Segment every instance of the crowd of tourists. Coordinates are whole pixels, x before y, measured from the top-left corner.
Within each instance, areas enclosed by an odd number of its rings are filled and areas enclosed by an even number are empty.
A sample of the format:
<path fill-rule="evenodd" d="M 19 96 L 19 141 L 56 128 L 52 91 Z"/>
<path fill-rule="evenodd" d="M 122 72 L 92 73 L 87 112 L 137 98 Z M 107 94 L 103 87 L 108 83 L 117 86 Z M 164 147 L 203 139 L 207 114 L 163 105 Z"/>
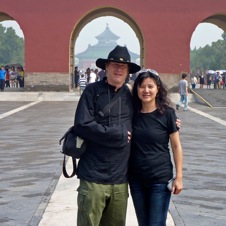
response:
<path fill-rule="evenodd" d="M 199 88 L 202 89 L 205 87 L 208 89 L 226 89 L 226 70 L 218 71 L 214 71 L 210 70 L 205 73 L 195 73 L 197 74 L 190 73 L 190 80 L 191 88 L 194 89 L 198 87 L 195 85 L 199 84 Z"/>
<path fill-rule="evenodd" d="M 24 87 L 24 71 L 23 67 L 17 67 L 15 68 L 14 66 L 10 67 L 1 66 L 0 73 L 0 88 L 2 92 L 6 89 L 4 88 L 15 88 Z"/>
<path fill-rule="evenodd" d="M 74 88 L 78 88 L 80 91 L 80 95 L 83 92 L 87 84 L 93 83 L 102 80 L 106 75 L 106 74 L 104 70 L 100 70 L 100 71 L 96 68 L 97 69 L 90 68 L 88 67 L 85 71 L 84 69 L 80 69 L 76 66 L 74 69 Z"/>
<path fill-rule="evenodd" d="M 80 69 L 76 66 L 74 69 L 74 73 L 73 77 L 74 87 L 75 88 L 80 90 L 80 93 L 82 93 L 86 86 L 88 84 L 99 81 L 103 80 L 104 77 L 106 77 L 106 71 L 102 69 L 93 69 L 89 67 L 86 69 Z M 132 73 L 134 74 L 129 74 L 126 80 L 126 83 L 131 83 L 133 84 L 136 77 L 137 77 L 137 73 Z"/>

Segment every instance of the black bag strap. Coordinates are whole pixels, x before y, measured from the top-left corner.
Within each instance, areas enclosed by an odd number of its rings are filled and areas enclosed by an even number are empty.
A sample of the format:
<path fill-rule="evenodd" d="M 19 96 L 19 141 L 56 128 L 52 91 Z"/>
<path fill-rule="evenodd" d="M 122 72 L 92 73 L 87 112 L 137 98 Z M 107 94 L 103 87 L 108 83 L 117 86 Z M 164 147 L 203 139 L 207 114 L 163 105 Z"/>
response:
<path fill-rule="evenodd" d="M 63 164 L 63 168 L 62 166 L 63 170 L 63 174 L 65 178 L 70 178 L 76 175 L 76 158 L 72 158 L 73 170 L 71 174 L 72 175 L 68 175 L 66 168 L 66 155 L 64 155 Z"/>
<path fill-rule="evenodd" d="M 119 90 L 114 96 L 108 104 L 100 111 L 98 113 L 95 117 L 95 121 L 97 121 L 98 122 L 109 110 L 116 102 L 118 99 L 122 94 L 124 89 L 124 86 L 122 86 Z"/>
<path fill-rule="evenodd" d="M 99 114 L 95 116 L 95 121 L 98 122 L 108 111 L 116 102 L 121 95 L 122 95 L 124 88 L 124 86 L 123 85 L 120 89 L 111 100 L 102 110 L 97 113 Z M 63 166 L 63 174 L 66 178 L 70 178 L 76 175 L 76 159 L 74 158 L 72 158 L 73 170 L 71 174 L 72 175 L 68 175 L 66 168 L 66 155 L 64 155 Z M 65 138 L 67 133 L 73 129 L 74 129 L 72 125 L 60 140 L 59 142 L 61 145 L 61 141 Z"/>

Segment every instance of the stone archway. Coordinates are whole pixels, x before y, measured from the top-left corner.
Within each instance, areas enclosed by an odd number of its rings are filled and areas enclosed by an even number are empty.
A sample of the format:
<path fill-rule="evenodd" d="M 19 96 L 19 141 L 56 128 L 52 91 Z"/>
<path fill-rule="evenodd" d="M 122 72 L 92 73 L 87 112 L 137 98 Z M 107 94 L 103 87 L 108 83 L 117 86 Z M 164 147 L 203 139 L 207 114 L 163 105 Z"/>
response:
<path fill-rule="evenodd" d="M 73 31 L 72 31 L 70 43 L 70 56 L 69 63 L 70 61 L 69 68 L 70 74 L 74 73 L 73 72 L 74 66 L 74 48 L 76 40 L 79 35 L 79 34 L 84 26 L 93 20 L 100 17 L 107 16 L 112 16 L 120 19 L 124 21 L 132 28 L 136 35 L 138 39 L 140 46 L 140 63 L 142 68 L 144 65 L 144 45 L 143 36 L 139 27 L 135 21 L 128 15 L 124 12 L 115 8 L 106 7 L 108 8 L 103 8 L 97 9 L 87 14 L 77 23 L 76 24 Z"/>
<path fill-rule="evenodd" d="M 6 74 L 5 84 L 6 83 L 4 90 L 7 91 L 14 91 L 23 90 L 24 86 L 24 57 L 25 53 L 24 48 L 24 37 L 23 32 L 20 28 L 20 26 L 16 20 L 11 16 L 8 14 L 4 12 L 0 12 L 1 34 L 1 57 L 0 62 L 1 60 L 1 65 L 5 66 Z M 15 77 L 15 79 L 11 79 L 11 75 Z"/>
<path fill-rule="evenodd" d="M 179 73 L 182 71 L 189 71 L 190 65 L 190 39 L 195 28 L 200 22 L 210 22 L 217 25 L 225 30 L 225 18 L 226 0 L 207 1 L 204 5 L 203 1 L 191 0 L 183 4 L 176 0 L 168 1 L 163 4 L 162 1 L 143 1 L 137 5 L 137 1 L 131 0 L 130 5 L 124 2 L 114 1 L 97 1 L 97 2 L 85 0 L 81 2 L 75 1 L 53 1 L 47 1 L 44 6 L 42 1 L 36 1 L 32 3 L 24 0 L 18 5 L 18 0 L 3 1 L 0 8 L 2 12 L 6 13 L 17 20 L 25 32 L 26 36 L 25 45 L 26 82 L 25 86 L 25 90 L 32 91 L 68 91 L 69 85 L 69 75 L 74 62 L 73 57 L 74 47 L 75 41 L 79 33 L 84 26 L 93 19 L 102 16 L 113 16 L 123 20 L 134 30 L 140 43 L 141 66 L 150 67 L 158 71 L 169 87 L 175 86 L 179 79 Z"/>
<path fill-rule="evenodd" d="M 7 14 L 3 12 L 0 12 L 0 22 L 7 20 L 15 20 Z"/>
<path fill-rule="evenodd" d="M 226 32 L 226 13 L 224 14 L 219 14 L 213 15 L 203 20 L 202 22 L 206 22 L 211 23 L 217 26 Z"/>
<path fill-rule="evenodd" d="M 195 29 L 199 24 L 206 23 L 212 24 L 223 30 L 225 33 L 226 31 L 226 13 L 224 14 L 218 14 L 212 15 L 204 19 L 197 24 L 196 25 L 196 26 L 190 35 L 190 43 L 193 35 L 193 33 Z"/>
<path fill-rule="evenodd" d="M 201 31 L 201 27 L 203 28 L 205 28 L 205 24 L 213 25 L 209 27 L 212 27 L 218 32 L 222 34 L 222 32 L 226 32 L 226 13 L 223 14 L 216 14 L 209 16 L 206 18 L 201 20 L 199 24 L 197 24 L 196 28 L 193 30 L 196 30 L 197 26 Z M 206 73 L 207 70 L 210 69 L 207 65 L 207 62 L 203 63 L 200 60 L 200 68 L 197 68 L 192 67 L 191 52 L 190 53 L 190 68 L 192 73 L 202 73 L 200 72 Z M 210 41 L 212 39 L 208 39 L 208 29 L 206 34 L 206 32 L 202 32 L 202 35 L 205 34 L 205 37 L 203 37 L 203 40 L 205 44 L 205 39 Z M 192 33 L 190 41 L 190 44 L 192 44 L 193 34 L 195 33 Z M 205 46 L 203 44 L 202 48 L 203 48 L 207 45 L 212 45 L 208 42 Z M 213 40 L 211 41 L 216 42 L 219 40 L 215 39 L 217 40 Z M 198 35 L 200 31 L 195 34 L 198 36 L 197 33 Z M 192 46 L 191 49 L 190 51 L 192 51 Z M 210 35 L 211 36 L 213 33 L 210 34 Z M 197 65 L 195 66 L 197 67 Z M 202 26 L 203 24 L 203 27 Z"/>

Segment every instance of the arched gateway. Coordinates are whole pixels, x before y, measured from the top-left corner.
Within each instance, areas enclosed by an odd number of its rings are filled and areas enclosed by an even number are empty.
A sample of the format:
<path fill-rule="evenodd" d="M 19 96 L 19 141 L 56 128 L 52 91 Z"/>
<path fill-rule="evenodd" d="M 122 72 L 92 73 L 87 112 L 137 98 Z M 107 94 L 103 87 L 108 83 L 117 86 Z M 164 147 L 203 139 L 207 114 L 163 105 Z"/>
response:
<path fill-rule="evenodd" d="M 25 39 L 25 67 L 26 71 L 25 80 L 25 90 L 43 91 L 47 90 L 62 91 L 68 91 L 70 88 L 70 74 L 72 73 L 74 53 L 74 45 L 79 33 L 84 26 L 92 20 L 101 16 L 114 16 L 123 20 L 131 26 L 138 38 L 140 45 L 140 58 L 141 66 L 155 68 L 170 87 L 177 83 L 180 71 L 185 71 L 189 72 L 190 62 L 190 42 L 192 34 L 198 24 L 202 22 L 209 22 L 214 24 L 226 31 L 226 0 L 196 0 L 182 1 L 178 0 L 164 1 L 158 1 L 152 0 L 139 2 L 134 0 L 117 1 L 107 0 L 92 1 L 88 0 L 70 0 L 65 1 L 59 0 L 41 0 L 37 1 L 17 0 L 0 0 L 0 21 L 9 20 L 16 20 L 23 31 Z"/>

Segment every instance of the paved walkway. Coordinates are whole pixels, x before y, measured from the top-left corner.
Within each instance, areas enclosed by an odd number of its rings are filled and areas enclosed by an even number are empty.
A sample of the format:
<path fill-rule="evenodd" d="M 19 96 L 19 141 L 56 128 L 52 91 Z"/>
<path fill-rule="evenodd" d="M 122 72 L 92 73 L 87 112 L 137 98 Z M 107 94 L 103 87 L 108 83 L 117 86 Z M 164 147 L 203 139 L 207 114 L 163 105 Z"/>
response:
<path fill-rule="evenodd" d="M 58 140 L 65 131 L 73 122 L 73 117 L 77 102 L 73 100 L 74 95 L 62 94 L 59 100 L 54 102 L 54 95 L 49 99 L 41 92 L 38 99 L 28 100 L 20 97 L 20 101 L 7 101 L 0 98 L 0 155 L 0 171 L 0 225 L 7 226 L 24 226 L 28 225 L 35 226 L 69 226 L 76 225 L 76 189 L 78 182 L 77 178 L 67 179 L 61 175 L 62 157 Z M 226 180 L 225 164 L 226 160 L 225 150 L 226 118 L 226 108 L 218 108 L 212 109 L 206 106 L 191 103 L 189 111 L 184 112 L 180 108 L 178 115 L 182 121 L 182 128 L 180 134 L 183 146 L 184 154 L 184 191 L 178 196 L 173 196 L 170 208 L 170 213 L 173 218 L 173 222 L 169 214 L 167 226 L 182 225 L 190 226 L 197 225 L 210 226 L 214 225 L 221 226 L 225 225 L 226 219 L 226 200 L 225 196 Z M 136 219 L 130 198 L 127 219 L 127 226 L 137 226 Z M 67 162 L 70 170 L 71 163 Z"/>

